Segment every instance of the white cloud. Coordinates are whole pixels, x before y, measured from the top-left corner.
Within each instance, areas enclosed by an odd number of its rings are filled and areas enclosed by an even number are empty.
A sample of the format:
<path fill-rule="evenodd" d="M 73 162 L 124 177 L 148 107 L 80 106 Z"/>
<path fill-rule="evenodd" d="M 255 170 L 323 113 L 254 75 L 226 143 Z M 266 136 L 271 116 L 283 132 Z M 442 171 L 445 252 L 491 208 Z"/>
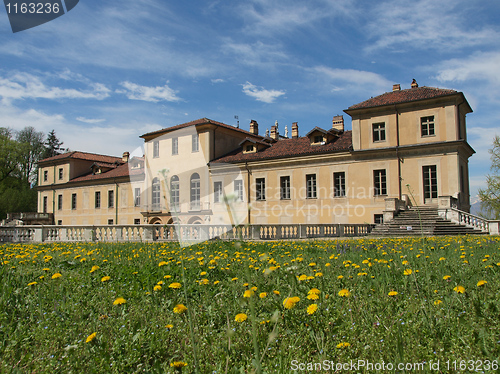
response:
<path fill-rule="evenodd" d="M 495 43 L 499 36 L 498 30 L 475 21 L 468 10 L 471 5 L 467 0 L 391 0 L 379 3 L 369 12 L 368 35 L 375 39 L 375 43 L 369 46 L 367 50 L 390 48 L 409 50 L 428 49 L 435 49 L 439 50 L 460 48 Z"/>
<path fill-rule="evenodd" d="M 243 86 L 243 92 L 247 95 L 254 98 L 258 101 L 269 103 L 274 103 L 275 99 L 285 94 L 285 90 L 268 90 L 261 87 L 256 86 L 247 81 Z"/>
<path fill-rule="evenodd" d="M 225 80 L 220 78 L 216 78 L 218 79 L 211 79 L 211 82 L 215 84 L 217 83 L 221 83 L 225 82 Z"/>
<path fill-rule="evenodd" d="M 266 44 L 260 41 L 253 43 L 237 43 L 230 39 L 226 39 L 225 44 L 222 45 L 222 50 L 224 54 L 231 56 L 231 58 L 236 60 L 244 65 L 255 66 L 265 68 L 273 68 L 276 63 L 289 63 L 288 58 L 286 53 L 282 51 L 282 47 L 280 45 Z"/>
<path fill-rule="evenodd" d="M 444 61 L 440 64 L 436 78 L 441 82 L 463 82 L 469 80 L 481 80 L 496 85 L 500 84 L 500 52 L 478 52 L 468 57 L 459 59 L 453 59 Z"/>
<path fill-rule="evenodd" d="M 0 77 L 0 96 L 3 101 L 44 98 L 45 99 L 96 99 L 101 100 L 109 96 L 110 91 L 105 85 L 98 83 L 88 83 L 89 88 L 84 90 L 80 90 L 72 88 L 68 88 L 52 87 L 46 84 L 40 77 L 27 73 L 19 72 L 8 78 Z"/>
<path fill-rule="evenodd" d="M 116 92 L 125 94 L 129 99 L 135 100 L 150 101 L 148 102 L 168 101 L 173 102 L 181 100 L 176 94 L 178 91 L 173 90 L 166 84 L 163 86 L 152 87 L 144 86 L 126 81 L 119 84 L 125 88 L 125 90 L 116 90 Z"/>
<path fill-rule="evenodd" d="M 91 124 L 100 123 L 105 121 L 105 119 L 90 119 L 83 117 L 77 117 L 76 120 L 82 122 Z"/>

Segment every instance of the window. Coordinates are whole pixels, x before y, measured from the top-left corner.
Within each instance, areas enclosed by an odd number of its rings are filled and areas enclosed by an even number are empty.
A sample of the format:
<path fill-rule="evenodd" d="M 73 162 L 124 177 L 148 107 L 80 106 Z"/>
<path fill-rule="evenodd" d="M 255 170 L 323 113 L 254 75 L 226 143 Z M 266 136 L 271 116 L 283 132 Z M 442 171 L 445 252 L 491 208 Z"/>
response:
<path fill-rule="evenodd" d="M 141 219 L 140 218 L 136 218 L 135 220 L 134 218 L 134 225 L 140 225 L 141 223 Z"/>
<path fill-rule="evenodd" d="M 71 203 L 71 209 L 74 210 L 76 209 L 77 205 L 77 194 L 75 193 L 72 194 Z"/>
<path fill-rule="evenodd" d="M 172 155 L 177 155 L 178 153 L 178 139 L 179 138 L 175 137 L 173 138 L 172 139 Z"/>
<path fill-rule="evenodd" d="M 316 175 L 314 174 L 308 174 L 310 175 L 306 175 L 306 182 L 307 198 L 315 198 L 317 197 L 316 186 Z"/>
<path fill-rule="evenodd" d="M 316 135 L 314 138 L 314 143 L 322 143 L 324 140 L 323 136 L 321 135 Z"/>
<path fill-rule="evenodd" d="M 159 141 L 154 141 L 153 144 L 153 158 L 158 158 L 159 156 Z"/>
<path fill-rule="evenodd" d="M 223 193 L 222 190 L 222 182 L 218 181 L 219 182 L 214 182 L 214 203 L 218 203 L 222 202 Z"/>
<path fill-rule="evenodd" d="M 192 152 L 198 152 L 199 150 L 199 138 L 198 134 L 193 134 L 192 137 Z"/>
<path fill-rule="evenodd" d="M 179 210 L 179 180 L 178 176 L 175 175 L 171 177 L 170 186 L 170 199 L 171 209 L 173 209 L 177 211 Z"/>
<path fill-rule="evenodd" d="M 383 214 L 374 214 L 374 223 L 377 224 L 383 224 Z"/>
<path fill-rule="evenodd" d="M 236 196 L 237 201 L 241 202 L 242 201 L 244 200 L 243 191 L 243 181 L 241 180 L 235 180 L 234 183 L 234 192 Z"/>
<path fill-rule="evenodd" d="M 95 194 L 95 208 L 97 209 L 101 207 L 101 193 L 100 191 L 96 191 Z"/>
<path fill-rule="evenodd" d="M 280 178 L 280 199 L 282 200 L 286 200 L 290 199 L 290 176 L 283 176 L 281 177 Z"/>
<path fill-rule="evenodd" d="M 108 193 L 108 208 L 113 208 L 114 206 L 114 192 L 113 190 L 109 190 Z"/>
<path fill-rule="evenodd" d="M 190 181 L 190 196 L 191 210 L 200 210 L 200 194 L 201 192 L 200 177 L 198 173 L 195 173 L 191 176 Z"/>
<path fill-rule="evenodd" d="M 43 181 L 48 181 L 48 172 L 46 169 L 43 173 Z"/>
<path fill-rule="evenodd" d="M 374 195 L 377 196 L 383 195 L 387 195 L 386 173 L 386 169 L 383 169 L 379 170 L 374 170 Z"/>
<path fill-rule="evenodd" d="M 385 123 L 381 122 L 383 123 L 375 123 L 372 125 L 373 133 L 373 142 L 385 141 L 386 137 L 385 130 Z"/>
<path fill-rule="evenodd" d="M 427 117 L 421 117 L 421 135 L 422 137 L 427 136 L 431 136 L 435 135 L 434 118 L 434 116 L 429 116 Z"/>
<path fill-rule="evenodd" d="M 48 198 L 49 197 L 45 196 L 43 198 L 43 213 L 47 213 L 48 202 Z"/>
<path fill-rule="evenodd" d="M 58 220 L 57 225 L 62 225 L 62 220 Z"/>
<path fill-rule="evenodd" d="M 134 205 L 135 207 L 139 207 L 140 205 L 140 198 L 141 192 L 140 188 L 135 188 L 134 191 Z"/>
<path fill-rule="evenodd" d="M 334 197 L 342 197 L 346 196 L 345 185 L 345 172 L 336 172 L 333 174 L 334 182 Z"/>
<path fill-rule="evenodd" d="M 265 178 L 256 178 L 256 200 L 261 201 L 262 201 L 266 199 L 265 188 Z"/>
<path fill-rule="evenodd" d="M 160 208 L 160 182 L 158 178 L 154 178 L 152 182 L 152 209 L 155 210 L 159 210 Z"/>
<path fill-rule="evenodd" d="M 58 179 L 61 180 L 63 179 L 63 168 L 59 168 L 58 171 Z"/>
<path fill-rule="evenodd" d="M 437 178 L 437 168 L 435 164 L 431 166 L 423 166 L 423 170 L 424 192 L 424 199 L 433 199 L 438 197 Z"/>
<path fill-rule="evenodd" d="M 62 210 L 63 200 L 63 196 L 64 195 L 60 194 L 58 196 L 58 210 Z"/>
<path fill-rule="evenodd" d="M 108 219 L 108 225 L 113 225 L 113 219 Z"/>
<path fill-rule="evenodd" d="M 254 146 L 252 145 L 247 145 L 246 148 L 246 152 L 253 152 L 254 150 Z"/>

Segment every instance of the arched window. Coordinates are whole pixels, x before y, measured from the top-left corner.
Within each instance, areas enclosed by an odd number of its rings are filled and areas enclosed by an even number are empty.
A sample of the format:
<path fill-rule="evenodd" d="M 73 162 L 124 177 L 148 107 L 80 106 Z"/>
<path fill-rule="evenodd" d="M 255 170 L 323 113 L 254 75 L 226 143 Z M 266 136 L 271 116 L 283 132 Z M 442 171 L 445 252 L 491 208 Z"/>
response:
<path fill-rule="evenodd" d="M 200 183 L 200 177 L 198 173 L 193 173 L 190 179 L 190 196 L 191 210 L 200 210 L 200 190 L 201 192 Z"/>
<path fill-rule="evenodd" d="M 170 184 L 170 198 L 171 210 L 179 211 L 179 189 L 180 191 L 179 182 L 179 177 L 175 175 L 171 177 Z"/>
<path fill-rule="evenodd" d="M 160 210 L 160 182 L 158 178 L 154 178 L 152 182 L 152 209 L 155 210 Z"/>

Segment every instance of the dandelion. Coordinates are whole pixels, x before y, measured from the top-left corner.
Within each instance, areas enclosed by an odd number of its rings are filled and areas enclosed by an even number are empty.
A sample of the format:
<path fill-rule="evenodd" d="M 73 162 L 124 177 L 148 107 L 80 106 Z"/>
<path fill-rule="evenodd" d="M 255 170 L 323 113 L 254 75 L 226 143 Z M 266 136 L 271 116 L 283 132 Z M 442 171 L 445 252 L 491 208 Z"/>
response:
<path fill-rule="evenodd" d="M 456 286 L 453 290 L 458 293 L 462 293 L 461 294 L 465 293 L 465 289 L 464 287 L 459 285 L 460 286 Z"/>
<path fill-rule="evenodd" d="M 176 289 L 177 289 L 181 288 L 181 284 L 177 282 L 173 282 L 175 283 L 171 283 L 169 286 L 169 288 Z"/>
<path fill-rule="evenodd" d="M 344 297 L 349 297 L 351 295 L 350 291 L 346 289 L 343 289 L 338 292 L 338 294 L 339 296 Z"/>
<path fill-rule="evenodd" d="M 300 298 L 298 297 L 287 297 L 283 302 L 283 306 L 287 309 L 292 309 L 295 305 L 296 303 L 300 301 Z"/>
<path fill-rule="evenodd" d="M 187 311 L 187 307 L 182 304 L 179 304 L 174 307 L 173 312 L 177 314 L 182 314 Z"/>
<path fill-rule="evenodd" d="M 171 363 L 170 362 L 170 366 L 175 368 L 177 369 L 181 369 L 183 367 L 187 366 L 187 363 L 180 361 L 175 361 Z"/>
<path fill-rule="evenodd" d="M 33 286 L 37 284 L 37 282 L 36 281 L 28 283 L 28 286 Z"/>
<path fill-rule="evenodd" d="M 280 295 L 280 292 L 278 290 L 274 290 L 273 293 L 276 295 Z"/>
<path fill-rule="evenodd" d="M 92 266 L 92 267 L 90 271 L 90 273 L 92 273 L 98 270 L 99 268 L 99 266 L 96 265 Z"/>
<path fill-rule="evenodd" d="M 340 275 L 336 278 L 338 279 L 340 279 L 338 280 L 345 278 L 341 275 Z"/>
<path fill-rule="evenodd" d="M 165 279 L 169 279 L 173 276 L 169 275 L 165 275 L 164 277 Z"/>
<path fill-rule="evenodd" d="M 101 282 L 105 282 L 110 280 L 111 279 L 110 276 L 105 276 L 101 278 Z"/>
<path fill-rule="evenodd" d="M 388 294 L 388 296 L 392 296 L 390 297 L 398 295 L 398 292 L 394 291 L 390 291 Z"/>
<path fill-rule="evenodd" d="M 316 312 L 318 308 L 317 304 L 312 304 L 307 307 L 307 313 L 310 315 L 314 314 Z"/>
<path fill-rule="evenodd" d="M 309 294 L 307 297 L 307 299 L 312 300 L 317 300 L 319 299 L 319 295 L 317 294 L 316 294 L 312 293 L 314 294 Z"/>
<path fill-rule="evenodd" d="M 439 257 L 439 261 L 443 261 L 447 259 L 445 257 L 441 257 L 440 259 Z"/>
<path fill-rule="evenodd" d="M 231 279 L 233 281 L 237 281 L 238 279 L 239 278 L 235 277 Z"/>
<path fill-rule="evenodd" d="M 92 341 L 96 336 L 96 332 L 95 332 L 91 334 L 87 337 L 85 342 L 88 343 Z"/>
<path fill-rule="evenodd" d="M 62 276 L 61 273 L 56 273 L 54 274 L 53 274 L 51 278 L 54 279 L 60 278 Z"/>
<path fill-rule="evenodd" d="M 308 291 L 309 296 L 310 294 L 314 294 L 318 295 L 322 292 L 319 289 L 315 288 L 314 288 Z"/>
<path fill-rule="evenodd" d="M 113 305 L 121 305 L 126 303 L 126 300 L 124 298 L 120 297 L 118 297 L 113 303 Z"/>
<path fill-rule="evenodd" d="M 236 322 L 240 322 L 240 323 L 245 321 L 248 318 L 246 314 L 244 313 L 240 313 L 235 316 L 235 320 Z"/>
<path fill-rule="evenodd" d="M 200 280 L 199 284 L 204 285 L 205 285 L 209 284 L 209 280 L 207 279 L 204 279 Z"/>
<path fill-rule="evenodd" d="M 266 292 L 263 292 L 259 293 L 259 298 L 263 299 L 263 298 L 267 297 L 267 293 Z"/>
<path fill-rule="evenodd" d="M 46 271 L 50 271 L 50 269 L 48 268 L 44 268 L 41 270 Z"/>
<path fill-rule="evenodd" d="M 154 287 L 154 291 L 160 291 L 162 288 L 162 286 L 160 285 L 155 285 Z"/>
<path fill-rule="evenodd" d="M 442 303 L 442 300 L 436 300 L 435 302 L 434 300 L 434 305 L 436 305 L 436 306 Z"/>
<path fill-rule="evenodd" d="M 171 324 L 167 324 L 165 327 L 170 330 L 171 329 L 173 328 L 173 325 Z"/>
<path fill-rule="evenodd" d="M 217 280 L 216 282 L 215 280 L 213 284 L 216 285 L 220 283 L 221 282 Z"/>
<path fill-rule="evenodd" d="M 300 275 L 298 278 L 299 281 L 302 281 L 307 280 L 308 276 L 307 278 L 307 275 L 303 274 L 304 275 Z"/>
<path fill-rule="evenodd" d="M 246 290 L 243 295 L 244 298 L 250 298 L 254 293 L 254 291 L 252 290 Z"/>
<path fill-rule="evenodd" d="M 323 275 L 323 273 L 319 272 L 315 274 L 315 277 L 322 277 Z"/>
<path fill-rule="evenodd" d="M 477 287 L 480 287 L 485 285 L 486 283 L 487 285 L 487 281 L 483 280 L 481 280 L 477 283 Z"/>
<path fill-rule="evenodd" d="M 412 270 L 410 269 L 405 269 L 404 271 L 404 275 L 407 276 L 412 274 Z"/>
<path fill-rule="evenodd" d="M 443 280 L 448 280 L 452 277 L 449 275 L 445 275 L 444 277 L 443 275 Z"/>
<path fill-rule="evenodd" d="M 208 272 L 204 271 L 200 273 L 200 276 L 205 276 L 207 273 Z"/>
<path fill-rule="evenodd" d="M 343 348 L 345 348 L 350 347 L 350 343 L 346 342 L 342 342 L 338 344 L 337 345 L 336 347 L 340 349 Z"/>
<path fill-rule="evenodd" d="M 165 261 L 161 261 L 158 265 L 159 267 L 164 266 L 169 264 Z"/>

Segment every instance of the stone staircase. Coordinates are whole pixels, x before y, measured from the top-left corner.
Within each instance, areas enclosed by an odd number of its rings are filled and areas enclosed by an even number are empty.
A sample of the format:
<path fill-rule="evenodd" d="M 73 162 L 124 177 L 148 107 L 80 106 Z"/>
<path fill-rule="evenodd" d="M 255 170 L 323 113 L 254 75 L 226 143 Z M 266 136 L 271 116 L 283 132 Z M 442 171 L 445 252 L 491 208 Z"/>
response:
<path fill-rule="evenodd" d="M 404 236 L 423 235 L 427 236 L 448 235 L 484 234 L 485 232 L 465 225 L 452 222 L 439 216 L 437 206 L 427 205 L 426 206 L 412 207 L 408 210 L 402 211 L 389 222 L 377 225 L 371 232 L 371 236 Z M 421 223 L 420 223 L 418 211 L 420 212 Z"/>

